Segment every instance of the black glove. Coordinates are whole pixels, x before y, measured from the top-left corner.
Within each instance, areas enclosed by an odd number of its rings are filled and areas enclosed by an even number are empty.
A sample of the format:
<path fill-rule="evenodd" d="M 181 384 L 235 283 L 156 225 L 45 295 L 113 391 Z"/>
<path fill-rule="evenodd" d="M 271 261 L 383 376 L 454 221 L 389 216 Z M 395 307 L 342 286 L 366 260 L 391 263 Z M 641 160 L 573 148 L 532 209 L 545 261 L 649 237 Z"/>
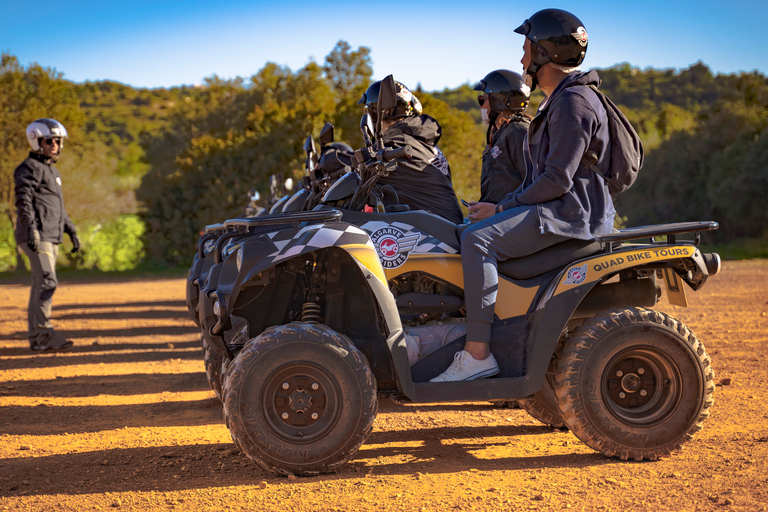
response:
<path fill-rule="evenodd" d="M 39 232 L 35 227 L 30 227 L 28 231 L 28 236 L 27 245 L 33 252 L 37 251 L 41 240 Z"/>
<path fill-rule="evenodd" d="M 69 234 L 71 241 L 73 245 L 73 250 L 72 248 L 71 253 L 76 253 L 80 250 L 81 244 L 80 240 L 76 232 L 70 232 Z"/>

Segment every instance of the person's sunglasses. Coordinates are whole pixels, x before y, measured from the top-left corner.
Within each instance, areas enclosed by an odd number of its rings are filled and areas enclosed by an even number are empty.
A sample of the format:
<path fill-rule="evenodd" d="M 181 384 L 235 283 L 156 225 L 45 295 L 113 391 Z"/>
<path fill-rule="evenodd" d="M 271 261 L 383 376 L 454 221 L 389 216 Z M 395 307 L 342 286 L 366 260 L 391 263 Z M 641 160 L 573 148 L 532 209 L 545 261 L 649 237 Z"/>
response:
<path fill-rule="evenodd" d="M 45 143 L 50 146 L 51 144 L 52 146 L 55 141 L 56 143 L 56 144 L 60 146 L 61 145 L 60 140 L 61 139 L 55 138 L 47 138 L 46 140 L 45 138 Z"/>

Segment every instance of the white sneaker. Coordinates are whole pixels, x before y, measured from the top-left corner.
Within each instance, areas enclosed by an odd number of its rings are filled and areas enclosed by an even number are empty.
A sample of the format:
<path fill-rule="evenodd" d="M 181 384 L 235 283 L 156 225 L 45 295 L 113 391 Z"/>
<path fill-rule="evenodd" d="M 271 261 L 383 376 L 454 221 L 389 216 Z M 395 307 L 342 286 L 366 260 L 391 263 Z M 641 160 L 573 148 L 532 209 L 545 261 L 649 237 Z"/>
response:
<path fill-rule="evenodd" d="M 499 373 L 499 367 L 492 353 L 488 358 L 481 360 L 477 360 L 468 351 L 462 350 L 455 354 L 454 361 L 447 370 L 438 376 L 430 380 L 430 382 L 466 381 L 483 378 L 495 375 Z"/>

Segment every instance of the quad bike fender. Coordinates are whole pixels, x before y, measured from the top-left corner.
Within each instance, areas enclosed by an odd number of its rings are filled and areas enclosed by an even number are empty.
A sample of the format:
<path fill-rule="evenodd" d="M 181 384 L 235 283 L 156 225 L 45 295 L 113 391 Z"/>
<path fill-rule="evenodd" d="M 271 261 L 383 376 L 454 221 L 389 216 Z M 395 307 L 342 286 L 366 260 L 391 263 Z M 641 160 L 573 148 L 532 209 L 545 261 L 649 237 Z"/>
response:
<path fill-rule="evenodd" d="M 415 397 L 414 384 L 411 378 L 410 367 L 403 328 L 395 299 L 391 292 L 385 279 L 374 278 L 369 266 L 363 261 L 371 261 L 367 259 L 372 257 L 381 269 L 381 265 L 375 250 L 371 249 L 373 253 L 361 259 L 362 253 L 357 249 L 350 252 L 366 279 L 376 300 L 384 324 L 387 332 L 386 341 L 394 368 L 398 388 L 403 394 L 412 399 Z"/>
<path fill-rule="evenodd" d="M 206 281 L 206 283 L 200 283 L 200 288 L 198 304 L 198 315 L 202 337 L 217 354 L 224 358 L 230 359 L 231 357 L 226 347 L 223 337 L 218 334 L 213 334 L 212 329 L 218 320 L 214 310 L 214 305 L 215 301 L 212 296 L 215 292 L 215 287 L 222 264 L 214 264 L 209 270 Z"/>
<path fill-rule="evenodd" d="M 705 282 L 711 272 L 707 265 L 704 255 L 693 245 L 665 245 L 661 246 L 643 245 L 628 245 L 617 251 L 582 260 L 570 266 L 552 284 L 556 286 L 544 298 L 544 302 L 551 296 L 566 292 L 576 287 L 582 283 L 596 283 L 614 275 L 623 270 L 632 268 L 643 269 L 658 269 L 671 268 L 686 281 L 693 290 L 698 290 Z"/>
<path fill-rule="evenodd" d="M 213 262 L 212 246 L 216 240 L 209 240 L 206 244 L 202 255 L 196 255 L 190 268 L 186 285 L 186 294 L 187 298 L 186 303 L 189 312 L 196 324 L 200 327 L 199 308 L 200 289 L 204 288 L 207 281 L 207 277 Z"/>
<path fill-rule="evenodd" d="M 603 287 L 613 285 L 603 283 L 622 271 L 636 269 L 653 275 L 655 270 L 671 269 L 695 290 L 702 286 L 709 274 L 705 257 L 694 245 L 675 245 L 653 246 L 645 245 L 629 246 L 614 252 L 583 259 L 568 266 L 553 279 L 532 309 L 530 354 L 529 361 L 529 387 L 532 393 L 537 391 L 543 386 L 547 370 L 558 340 L 570 319 L 588 314 L 590 300 L 602 292 Z M 638 306 L 653 306 L 661 293 L 656 287 L 652 278 L 630 281 L 626 284 L 616 283 L 623 290 L 622 301 L 609 307 Z"/>
<path fill-rule="evenodd" d="M 229 246 L 219 265 L 214 265 L 209 273 L 209 282 L 200 300 L 206 303 L 201 309 L 207 320 L 203 322 L 207 329 L 206 337 L 219 337 L 242 290 L 249 286 L 257 285 L 270 280 L 270 269 L 281 263 L 316 251 L 337 248 L 347 252 L 358 265 L 365 280 L 371 287 L 378 302 L 378 309 L 382 312 L 389 335 L 397 339 L 397 332 L 402 338 L 402 330 L 394 298 L 389 291 L 383 268 L 368 234 L 356 226 L 342 222 L 328 222 L 308 225 L 300 228 L 286 229 L 241 239 Z M 214 348 L 220 344 L 213 342 Z"/>

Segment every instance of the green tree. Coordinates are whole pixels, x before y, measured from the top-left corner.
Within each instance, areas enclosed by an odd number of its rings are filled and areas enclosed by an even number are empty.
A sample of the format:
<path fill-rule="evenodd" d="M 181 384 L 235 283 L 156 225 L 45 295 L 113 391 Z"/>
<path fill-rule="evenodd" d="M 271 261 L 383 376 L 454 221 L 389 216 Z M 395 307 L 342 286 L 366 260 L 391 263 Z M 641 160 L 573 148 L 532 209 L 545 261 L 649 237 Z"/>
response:
<path fill-rule="evenodd" d="M 454 107 L 428 93 L 420 93 L 418 97 L 422 103 L 425 113 L 437 119 L 442 128 L 442 136 L 438 144 L 445 155 L 451 167 L 452 180 L 453 186 L 458 196 L 470 200 L 477 200 L 480 195 L 480 173 L 482 157 L 482 152 L 485 146 L 485 127 L 475 122 L 471 115 Z"/>
<path fill-rule="evenodd" d="M 275 64 L 268 64 L 252 78 L 246 89 L 241 81 L 226 82 L 210 78 L 199 96 L 186 101 L 170 117 L 174 122 L 173 127 L 158 135 L 150 155 L 153 169 L 146 175 L 137 193 L 144 206 L 142 214 L 147 226 L 147 249 L 154 258 L 176 264 L 187 262 L 200 229 L 205 225 L 236 216 L 243 210 L 247 191 L 254 187 L 264 190 L 270 174 L 299 177 L 303 167 L 302 144 L 307 135 L 318 132 L 325 120 L 333 117 L 336 104 L 332 87 L 317 64 L 311 63 L 296 73 Z"/>
<path fill-rule="evenodd" d="M 372 70 L 370 54 L 370 49 L 362 46 L 355 51 L 351 51 L 350 45 L 344 41 L 339 41 L 335 47 L 325 59 L 324 71 L 327 78 L 333 86 L 337 103 L 335 112 L 332 118 L 327 120 L 334 124 L 336 135 L 339 140 L 344 140 L 354 147 L 360 147 L 364 143 L 359 128 L 359 121 L 362 115 L 362 105 L 357 103 L 371 82 Z"/>

